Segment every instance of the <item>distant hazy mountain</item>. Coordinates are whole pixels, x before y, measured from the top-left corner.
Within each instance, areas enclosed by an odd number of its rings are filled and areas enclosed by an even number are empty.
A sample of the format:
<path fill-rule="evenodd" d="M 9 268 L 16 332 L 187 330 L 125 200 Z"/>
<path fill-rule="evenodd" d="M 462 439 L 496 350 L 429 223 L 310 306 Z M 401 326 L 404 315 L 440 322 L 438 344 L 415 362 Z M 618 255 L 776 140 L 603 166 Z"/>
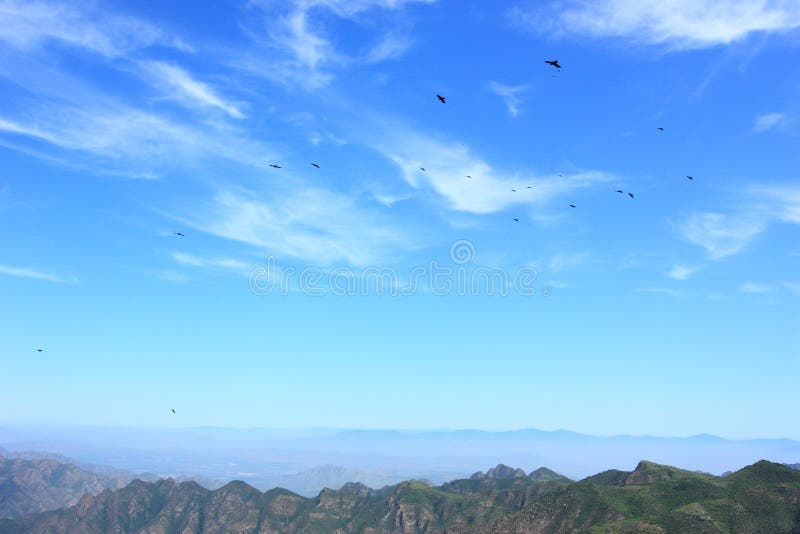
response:
<path fill-rule="evenodd" d="M 0 455 L 8 459 L 35 460 L 52 460 L 60 463 L 72 465 L 90 473 L 116 478 L 123 480 L 125 484 L 137 478 L 146 481 L 154 481 L 159 479 L 159 477 L 149 472 L 135 472 L 121 468 L 81 461 L 58 453 L 29 450 L 17 451 L 11 451 L 0 447 Z"/>
<path fill-rule="evenodd" d="M 123 487 L 133 479 L 114 477 L 88 472 L 70 464 L 62 463 L 52 459 L 10 459 L 0 456 L 0 518 L 12 518 L 27 514 L 57 509 L 75 504 L 85 494 L 96 494 L 107 489 L 118 489 Z"/>
<path fill-rule="evenodd" d="M 175 532 L 210 533 L 234 532 L 273 533 L 346 533 L 429 534 L 458 533 L 613 532 L 750 532 L 791 533 L 800 530 L 800 473 L 779 464 L 762 461 L 722 478 L 642 461 L 633 472 L 608 471 L 577 482 L 518 476 L 516 470 L 494 469 L 496 476 L 454 481 L 439 487 L 411 480 L 373 491 L 362 484 L 347 484 L 337 491 L 324 489 L 316 498 L 305 498 L 280 488 L 263 493 L 242 482 L 232 482 L 213 492 L 196 484 L 162 480 L 154 483 L 135 481 L 122 489 L 83 497 L 78 504 L 67 509 L 0 521 L 0 534 L 66 534 L 112 532 L 122 534 L 165 534 Z M 553 478 L 550 472 L 543 472 L 544 478 Z"/>
<path fill-rule="evenodd" d="M 272 488 L 275 481 L 293 483 L 288 477 L 297 477 L 295 489 L 315 493 L 324 486 L 335 486 L 343 480 L 335 473 L 313 473 L 323 466 L 335 465 L 349 472 L 358 472 L 371 485 L 423 478 L 436 483 L 467 477 L 479 469 L 483 471 L 501 462 L 528 471 L 544 465 L 573 479 L 579 479 L 610 468 L 624 469 L 644 457 L 663 464 L 718 474 L 739 469 L 762 458 L 769 458 L 775 462 L 794 463 L 800 459 L 800 442 L 786 439 L 730 440 L 704 434 L 686 437 L 619 436 L 594 436 L 565 431 L 544 431 L 532 429 L 498 432 L 471 430 L 433 431 L 351 430 L 322 429 L 292 430 L 207 428 L 155 429 L 100 427 L 51 427 L 2 425 L 0 429 L 0 445 L 10 449 L 31 449 L 52 451 L 77 460 L 80 467 L 90 464 L 200 481 L 209 487 L 217 487 L 232 480 L 242 480 L 262 490 Z M 323 484 L 315 488 L 310 481 L 315 478 Z"/>

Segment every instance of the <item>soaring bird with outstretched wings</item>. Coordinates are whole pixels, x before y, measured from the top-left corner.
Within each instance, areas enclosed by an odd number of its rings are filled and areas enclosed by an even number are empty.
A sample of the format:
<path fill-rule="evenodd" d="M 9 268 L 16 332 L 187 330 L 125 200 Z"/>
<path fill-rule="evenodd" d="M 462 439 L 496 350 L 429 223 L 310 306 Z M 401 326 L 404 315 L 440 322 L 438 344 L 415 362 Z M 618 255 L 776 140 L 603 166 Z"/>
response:
<path fill-rule="evenodd" d="M 554 67 L 560 70 L 561 68 L 560 63 L 559 65 L 558 60 L 545 60 L 545 63 Z"/>
<path fill-rule="evenodd" d="M 439 99 L 442 104 L 446 103 L 446 98 L 438 94 L 437 93 L 437 98 Z"/>

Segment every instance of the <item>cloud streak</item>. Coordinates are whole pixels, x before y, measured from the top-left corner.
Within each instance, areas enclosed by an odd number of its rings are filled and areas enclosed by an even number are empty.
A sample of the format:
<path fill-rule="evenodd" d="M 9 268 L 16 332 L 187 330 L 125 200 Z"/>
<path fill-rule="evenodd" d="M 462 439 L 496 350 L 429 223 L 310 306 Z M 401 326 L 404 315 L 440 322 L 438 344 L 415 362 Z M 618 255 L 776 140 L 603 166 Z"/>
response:
<path fill-rule="evenodd" d="M 387 125 L 380 128 L 384 132 L 394 132 L 390 135 L 377 135 L 365 141 L 398 166 L 405 181 L 414 188 L 431 190 L 444 201 L 447 209 L 482 214 L 497 212 L 512 206 L 526 204 L 532 205 L 541 204 L 568 193 L 609 181 L 612 177 L 605 173 L 591 170 L 573 173 L 568 177 L 541 175 L 528 171 L 510 173 L 493 168 L 489 163 L 472 154 L 466 145 L 453 142 L 441 141 L 396 125 Z"/>
<path fill-rule="evenodd" d="M 702 212 L 693 214 L 682 224 L 680 229 L 684 239 L 705 249 L 712 259 L 722 259 L 736 254 L 749 244 L 754 238 L 766 229 L 766 222 L 763 218 L 749 215 L 734 216 L 717 213 Z"/>
<path fill-rule="evenodd" d="M 759 115 L 754 119 L 753 132 L 758 133 L 763 133 L 779 127 L 785 122 L 786 116 L 782 113 L 773 112 Z"/>
<path fill-rule="evenodd" d="M 250 264 L 231 258 L 213 258 L 209 259 L 186 253 L 180 252 L 174 252 L 171 256 L 174 261 L 182 265 L 187 266 L 210 269 L 215 269 L 244 270 L 251 266 Z"/>
<path fill-rule="evenodd" d="M 191 46 L 178 37 L 170 35 L 159 27 L 134 17 L 88 10 L 84 4 L 35 1 L 23 1 L 5 0 L 0 3 L 0 40 L 18 49 L 32 50 L 54 42 L 83 49 L 110 58 L 123 56 L 134 50 L 157 44 L 191 52 Z"/>
<path fill-rule="evenodd" d="M 508 112 L 511 117 L 516 118 L 520 113 L 520 99 L 518 95 L 528 89 L 527 86 L 509 86 L 495 82 L 491 82 L 490 88 L 494 93 L 502 98 L 506 106 Z"/>
<path fill-rule="evenodd" d="M 314 264 L 327 265 L 340 261 L 359 266 L 390 263 L 400 251 L 409 250 L 419 245 L 417 240 L 412 240 L 406 229 L 394 224 L 378 212 L 358 204 L 353 198 L 317 187 L 306 187 L 298 190 L 259 193 L 238 189 L 223 190 L 214 196 L 199 216 L 195 214 L 185 216 L 184 220 L 194 227 L 216 236 L 248 244 L 264 252 L 283 258 L 287 257 Z M 192 257 L 182 256 L 179 261 L 191 263 Z"/>
<path fill-rule="evenodd" d="M 437 0 L 293 0 L 278 5 L 263 0 L 250 2 L 250 7 L 256 9 L 261 21 L 261 28 L 249 30 L 252 38 L 275 57 L 268 61 L 252 56 L 237 59 L 234 63 L 239 68 L 282 84 L 300 86 L 308 90 L 318 90 L 328 85 L 334 78 L 334 72 L 355 65 L 365 65 L 379 63 L 402 55 L 411 45 L 411 39 L 400 30 L 397 24 L 390 24 L 379 33 L 376 43 L 371 44 L 366 52 L 350 53 L 340 50 L 335 41 L 325 33 L 323 24 L 317 22 L 323 15 L 360 24 L 364 13 L 384 11 L 399 11 L 411 4 L 430 4 Z M 374 25 L 362 24 L 366 29 Z"/>
<path fill-rule="evenodd" d="M 231 117 L 237 119 L 244 119 L 244 114 L 234 105 L 226 101 L 221 97 L 210 87 L 206 84 L 193 78 L 188 72 L 177 66 L 158 61 L 148 61 L 139 63 L 149 81 L 160 88 L 166 93 L 177 100 L 202 107 L 209 107 L 221 110 Z"/>
<path fill-rule="evenodd" d="M 667 276 L 673 279 L 678 280 L 687 280 L 693 275 L 697 268 L 688 267 L 684 265 L 676 265 L 668 272 Z"/>
<path fill-rule="evenodd" d="M 65 279 L 59 276 L 52 274 L 39 271 L 34 269 L 14 267 L 6 265 L 0 264 L 0 274 L 10 276 L 39 280 L 53 283 L 66 284 L 77 284 L 77 279 Z"/>
<path fill-rule="evenodd" d="M 696 49 L 729 44 L 743 39 L 755 32 L 776 32 L 789 31 L 800 27 L 800 3 L 795 1 L 767 0 L 744 1 L 740 0 L 599 0 L 588 2 L 577 0 L 565 0 L 527 8 L 517 8 L 511 11 L 512 20 L 521 27 L 547 35 L 578 35 L 621 38 L 638 43 L 665 46 L 674 50 Z"/>

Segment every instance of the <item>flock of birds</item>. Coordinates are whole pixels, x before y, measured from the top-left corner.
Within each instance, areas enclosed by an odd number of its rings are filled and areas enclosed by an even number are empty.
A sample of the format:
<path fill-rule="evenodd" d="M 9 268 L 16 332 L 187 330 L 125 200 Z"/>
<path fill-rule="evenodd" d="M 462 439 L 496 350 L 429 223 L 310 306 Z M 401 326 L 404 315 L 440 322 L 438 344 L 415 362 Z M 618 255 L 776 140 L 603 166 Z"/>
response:
<path fill-rule="evenodd" d="M 561 66 L 557 60 L 545 60 L 545 63 L 560 71 Z M 446 97 L 436 93 L 436 98 L 443 104 L 447 104 Z M 276 163 L 272 163 L 267 166 L 276 169 L 282 169 L 283 167 Z M 172 235 L 183 238 L 186 235 L 181 232 L 173 232 Z M 321 167 L 319 163 L 315 162 L 311 162 L 311 166 L 320 169 Z M 636 197 L 633 192 L 627 192 L 627 195 L 632 199 Z M 620 194 L 625 194 L 625 190 L 617 189 L 616 192 Z M 660 132 L 664 132 L 664 127 L 657 127 L 656 130 Z M 693 176 L 687 175 L 686 178 L 691 181 L 694 180 Z M 569 208 L 577 208 L 576 204 L 569 204 Z M 176 415 L 176 410 L 174 408 L 170 410 L 173 415 Z M 513 218 L 513 222 L 519 222 L 520 218 Z M 38 347 L 37 352 L 43 352 L 44 349 Z M 427 172 L 424 167 L 420 167 L 420 171 Z M 466 175 L 465 178 L 472 179 L 472 175 Z M 512 192 L 516 193 L 517 189 L 511 189 Z M 564 177 L 564 174 L 559 174 L 558 177 Z M 533 186 L 527 186 L 527 189 L 531 189 Z"/>
<path fill-rule="evenodd" d="M 560 71 L 561 67 L 557 59 L 553 60 L 545 60 L 546 64 L 551 66 Z M 447 104 L 447 97 L 436 93 L 436 98 L 443 104 Z M 270 168 L 281 169 L 283 166 L 273 163 L 268 165 Z M 636 197 L 633 192 L 627 192 L 627 195 L 632 199 Z M 319 169 L 320 167 L 319 163 L 312 162 L 311 165 Z M 664 132 L 664 127 L 656 127 L 657 131 Z M 620 194 L 625 194 L 625 191 L 619 189 L 615 191 Z M 577 208 L 576 204 L 569 204 L 569 208 Z M 420 167 L 420 172 L 427 172 L 424 167 Z M 686 178 L 693 181 L 693 177 L 687 175 Z M 465 178 L 472 179 L 472 176 L 466 174 Z M 513 218 L 512 220 L 519 223 L 519 218 Z M 176 232 L 175 235 L 183 236 L 183 234 Z M 512 192 L 516 193 L 517 189 L 511 189 Z M 532 186 L 527 186 L 528 190 L 532 188 Z M 563 174 L 559 174 L 559 177 L 563 177 Z"/>

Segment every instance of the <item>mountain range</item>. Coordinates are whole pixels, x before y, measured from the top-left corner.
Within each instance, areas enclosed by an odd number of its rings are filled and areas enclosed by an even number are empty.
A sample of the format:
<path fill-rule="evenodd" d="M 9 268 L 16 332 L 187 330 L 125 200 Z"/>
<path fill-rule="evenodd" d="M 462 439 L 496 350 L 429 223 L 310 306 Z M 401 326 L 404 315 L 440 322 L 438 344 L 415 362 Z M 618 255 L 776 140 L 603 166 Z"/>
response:
<path fill-rule="evenodd" d="M 447 430 L 387 430 L 224 428 L 204 427 L 190 428 L 74 427 L 0 424 L 0 445 L 10 450 L 45 450 L 63 455 L 80 467 L 98 464 L 136 473 L 150 473 L 179 480 L 194 480 L 213 490 L 232 480 L 241 480 L 263 491 L 276 487 L 283 487 L 307 496 L 315 496 L 324 486 L 336 488 L 346 481 L 361 481 L 374 488 L 411 479 L 423 479 L 439 484 L 503 463 L 529 471 L 543 465 L 576 480 L 610 468 L 627 469 L 643 457 L 662 464 L 717 474 L 740 469 L 763 458 L 782 463 L 795 463 L 800 457 L 800 442 L 787 439 L 727 439 L 704 434 L 685 437 L 619 436 L 594 436 L 561 430 L 551 431 L 528 429 L 509 431 Z"/>
<path fill-rule="evenodd" d="M 107 489 L 114 490 L 122 488 L 133 480 L 133 476 L 123 477 L 104 475 L 86 471 L 72 464 L 60 462 L 54 459 L 36 459 L 6 458 L 0 455 L 0 518 L 14 518 L 27 514 L 57 509 L 73 505 L 85 494 L 97 494 Z"/>
<path fill-rule="evenodd" d="M 0 520 L 0 534 L 44 533 L 58 534 L 115 532 L 144 534 L 191 533 L 354 533 L 359 532 L 396 534 L 587 532 L 603 533 L 620 532 L 684 533 L 689 532 L 755 532 L 788 533 L 800 531 L 800 472 L 776 463 L 761 461 L 722 477 L 641 461 L 633 471 L 611 470 L 574 482 L 544 467 L 527 474 L 504 464 L 471 477 L 436 486 L 420 481 L 406 481 L 377 490 L 358 483 L 345 484 L 339 491 L 324 489 L 316 497 L 306 498 L 281 488 L 262 492 L 238 480 L 213 491 L 194 483 L 166 479 L 150 482 L 136 480 L 118 490 L 106 489 L 97 494 L 87 493 L 76 504 L 60 510 L 29 515 L 15 519 Z"/>

